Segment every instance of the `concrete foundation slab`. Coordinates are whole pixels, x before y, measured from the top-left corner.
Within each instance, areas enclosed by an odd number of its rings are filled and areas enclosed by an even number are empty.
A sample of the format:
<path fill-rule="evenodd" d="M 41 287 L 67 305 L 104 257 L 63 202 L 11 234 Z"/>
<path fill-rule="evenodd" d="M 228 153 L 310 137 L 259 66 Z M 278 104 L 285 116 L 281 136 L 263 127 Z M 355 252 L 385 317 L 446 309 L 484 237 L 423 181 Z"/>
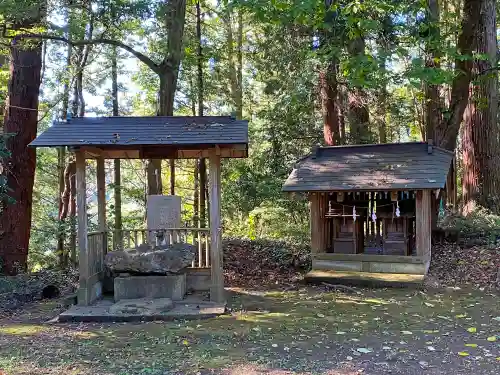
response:
<path fill-rule="evenodd" d="M 177 319 L 188 320 L 194 320 L 211 318 L 219 316 L 225 313 L 225 304 L 210 302 L 195 296 L 190 296 L 181 302 L 174 302 L 172 310 L 160 311 L 150 314 L 146 314 L 131 311 L 119 313 L 113 313 L 111 307 L 116 304 L 110 299 L 99 300 L 94 304 L 90 306 L 80 306 L 76 305 L 59 315 L 58 322 L 124 322 L 153 321 L 157 320 L 164 321 L 179 320 Z"/>
<path fill-rule="evenodd" d="M 169 298 L 175 301 L 179 301 L 183 299 L 186 293 L 186 274 L 180 274 L 178 275 L 158 275 L 138 276 L 116 277 L 114 280 L 114 298 L 116 302 L 126 299 L 155 298 Z"/>
<path fill-rule="evenodd" d="M 109 310 L 110 314 L 117 315 L 123 315 L 138 314 L 146 316 L 153 315 L 157 315 L 167 311 L 172 310 L 173 306 L 174 306 L 172 300 L 168 298 L 161 298 L 153 299 L 144 298 L 140 299 L 132 299 L 122 300 L 112 305 Z"/>

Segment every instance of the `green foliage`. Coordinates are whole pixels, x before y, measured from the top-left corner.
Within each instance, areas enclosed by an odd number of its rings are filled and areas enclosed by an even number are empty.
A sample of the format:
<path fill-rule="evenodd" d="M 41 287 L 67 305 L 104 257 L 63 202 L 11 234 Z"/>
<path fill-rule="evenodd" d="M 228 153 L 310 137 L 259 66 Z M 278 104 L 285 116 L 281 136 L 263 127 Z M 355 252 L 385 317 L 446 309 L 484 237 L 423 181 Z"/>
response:
<path fill-rule="evenodd" d="M 345 122 L 345 143 L 350 141 L 349 101 L 353 92 L 362 91 L 363 105 L 369 110 L 370 122 L 367 133 L 374 142 L 383 124 L 388 142 L 422 140 L 425 99 L 423 88 L 426 84 L 442 85 L 446 90 L 455 76 L 453 63 L 456 58 L 470 59 L 474 56 L 458 55 L 455 41 L 460 29 L 460 10 L 442 3 L 441 22 L 433 25 L 426 20 L 427 3 L 422 1 L 370 0 L 334 1 L 327 8 L 323 0 L 228 0 L 216 3 L 202 0 L 202 61 L 205 115 L 227 115 L 234 111 L 231 74 L 240 68 L 236 57 L 237 47 L 238 14 L 243 16 L 242 57 L 243 117 L 250 120 L 250 147 L 248 160 L 224 160 L 222 171 L 222 207 L 225 233 L 232 236 L 281 239 L 300 242 L 307 241 L 309 236 L 309 222 L 306 198 L 290 199 L 282 193 L 281 187 L 296 161 L 324 140 L 319 75 L 333 61 L 339 62 L 337 74 L 340 114 Z M 79 1 L 70 3 L 57 0 L 50 2 L 47 20 L 63 18 L 63 27 L 46 22 L 44 32 L 77 40 L 89 38 L 89 22 L 93 20 L 93 36 L 113 39 L 125 43 L 159 63 L 165 58 L 168 36 L 165 30 L 164 1 L 128 0 L 95 1 L 88 10 Z M 60 229 L 57 219 L 58 210 L 57 159 L 55 151 L 39 150 L 38 155 L 34 201 L 31 264 L 48 265 L 55 262 L 55 235 Z M 120 95 L 120 113 L 124 115 L 156 115 L 158 108 L 158 75 L 118 48 Z M 198 45 L 194 2 L 188 1 L 187 6 L 183 53 L 175 101 L 175 115 L 198 115 Z M 78 67 L 65 67 L 66 45 L 47 41 L 39 131 L 43 130 L 61 107 L 64 83 L 73 87 Z M 111 115 L 110 70 L 111 46 L 96 45 L 89 49 L 88 65 L 84 69 L 84 97 L 103 97 L 102 103 L 87 107 L 87 114 Z M 146 179 L 145 166 L 141 160 L 122 162 L 123 219 L 125 228 L 144 227 Z M 176 161 L 176 193 L 183 198 L 183 222 L 190 224 L 193 219 L 194 161 Z M 28 20 L 34 2 L 5 0 L 0 5 L 0 21 L 17 14 Z M 89 165 L 89 197 L 90 228 L 96 226 L 94 167 Z M 107 164 L 109 223 L 113 220 L 112 165 Z M 5 101 L 8 73 L 5 64 L 0 69 L 0 108 Z M 165 192 L 169 186 L 169 170 L 164 162 L 163 183 Z M 484 218 L 484 231 L 493 231 L 492 219 L 487 214 Z M 429 64 L 428 48 L 440 50 L 433 64 Z M 364 43 L 363 49 L 355 53 L 349 50 L 361 38 Z M 73 47 L 73 62 L 81 51 L 80 47 Z M 232 45 L 228 40 L 232 31 Z"/>
<path fill-rule="evenodd" d="M 493 213 L 479 206 L 466 216 L 455 214 L 451 214 L 444 217 L 441 222 L 440 225 L 443 229 L 454 230 L 465 236 L 482 237 L 488 238 L 497 244 L 500 234 L 500 216 Z"/>

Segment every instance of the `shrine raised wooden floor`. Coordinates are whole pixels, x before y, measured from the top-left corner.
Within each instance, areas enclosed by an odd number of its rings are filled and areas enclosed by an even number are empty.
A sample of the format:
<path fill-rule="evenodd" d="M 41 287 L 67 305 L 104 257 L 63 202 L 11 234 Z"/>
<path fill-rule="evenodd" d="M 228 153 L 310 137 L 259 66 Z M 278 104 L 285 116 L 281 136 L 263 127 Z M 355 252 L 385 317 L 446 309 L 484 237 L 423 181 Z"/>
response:
<path fill-rule="evenodd" d="M 349 271 L 317 270 L 313 270 L 305 275 L 305 281 L 312 283 L 319 283 L 324 282 L 333 284 L 378 287 L 398 287 L 402 288 L 415 287 L 417 288 L 423 285 L 425 275 L 415 274 L 385 273 L 361 272 Z"/>

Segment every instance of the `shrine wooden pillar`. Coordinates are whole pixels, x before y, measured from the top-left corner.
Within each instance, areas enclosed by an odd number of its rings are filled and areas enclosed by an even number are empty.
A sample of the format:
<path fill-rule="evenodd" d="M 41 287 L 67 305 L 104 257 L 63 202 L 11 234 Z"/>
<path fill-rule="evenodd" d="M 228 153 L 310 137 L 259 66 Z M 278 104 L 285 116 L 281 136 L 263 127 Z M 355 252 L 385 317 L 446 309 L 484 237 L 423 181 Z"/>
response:
<path fill-rule="evenodd" d="M 98 226 L 100 232 L 105 232 L 107 228 L 106 225 L 106 193 L 105 170 L 105 160 L 103 156 L 99 156 L 97 160 L 97 186 L 98 214 Z"/>
<path fill-rule="evenodd" d="M 90 290 L 88 283 L 89 273 L 88 234 L 87 210 L 86 197 L 86 168 L 85 155 L 83 151 L 77 150 L 75 152 L 76 164 L 76 191 L 77 195 L 76 199 L 77 211 L 77 227 L 79 276 L 78 305 L 88 305 L 91 303 Z"/>
<path fill-rule="evenodd" d="M 432 215 L 431 208 L 431 190 L 418 190 L 416 197 L 416 248 L 417 256 L 423 257 L 428 262 L 430 262 L 431 254 Z"/>
<path fill-rule="evenodd" d="M 211 269 L 211 277 L 210 300 L 221 303 L 225 302 L 223 270 L 222 230 L 221 221 L 220 203 L 221 193 L 221 163 L 220 150 L 217 148 L 210 151 L 209 160 L 209 185 L 210 207 L 209 215 L 210 231 L 210 236 L 211 242 L 210 247 Z"/>
<path fill-rule="evenodd" d="M 325 219 L 324 218 L 325 214 L 328 209 L 327 204 L 327 198 L 325 194 L 312 192 L 309 196 L 310 206 L 310 224 L 311 246 L 311 253 L 321 253 L 325 252 L 327 245 L 327 240 L 326 236 L 328 232 Z"/>

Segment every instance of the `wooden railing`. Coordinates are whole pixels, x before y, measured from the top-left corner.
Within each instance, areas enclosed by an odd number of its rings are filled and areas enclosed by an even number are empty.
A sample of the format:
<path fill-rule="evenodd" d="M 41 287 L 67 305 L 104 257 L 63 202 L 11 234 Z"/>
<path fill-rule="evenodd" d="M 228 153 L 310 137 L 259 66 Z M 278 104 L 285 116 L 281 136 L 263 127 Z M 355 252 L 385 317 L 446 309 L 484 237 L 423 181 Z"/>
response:
<path fill-rule="evenodd" d="M 127 229 L 116 231 L 108 231 L 108 248 L 111 250 L 117 250 L 134 248 L 144 244 L 166 244 L 185 243 L 194 245 L 197 249 L 192 267 L 201 268 L 206 268 L 210 267 L 210 232 L 208 228 L 171 228 L 169 229 L 148 230 L 142 229 Z"/>

